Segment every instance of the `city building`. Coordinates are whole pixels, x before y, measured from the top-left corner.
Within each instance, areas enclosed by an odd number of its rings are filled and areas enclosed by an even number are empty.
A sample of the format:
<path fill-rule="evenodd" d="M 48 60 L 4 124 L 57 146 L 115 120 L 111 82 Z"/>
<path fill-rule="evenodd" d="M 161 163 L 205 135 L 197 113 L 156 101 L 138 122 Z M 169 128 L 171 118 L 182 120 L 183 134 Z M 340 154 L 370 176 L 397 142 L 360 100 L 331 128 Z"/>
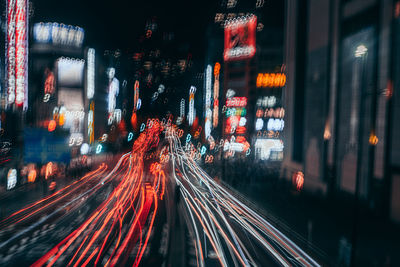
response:
<path fill-rule="evenodd" d="M 399 190 L 400 177 L 399 172 L 400 160 L 398 139 L 400 128 L 395 122 L 399 120 L 399 50 L 399 40 L 398 36 L 400 7 L 399 1 L 385 0 L 286 0 L 286 11 L 285 58 L 287 78 L 284 94 L 284 104 L 286 108 L 285 137 L 285 152 L 281 175 L 291 181 L 293 174 L 300 172 L 304 173 L 304 190 L 327 196 L 354 196 L 372 210 L 382 211 L 396 221 L 400 221 Z"/>
<path fill-rule="evenodd" d="M 279 23 L 283 21 L 283 12 L 272 14 L 270 8 L 262 1 L 221 1 L 214 18 L 214 23 L 209 26 L 207 33 L 207 52 L 205 65 L 204 106 L 204 126 L 206 138 L 211 135 L 211 140 L 223 140 L 226 158 L 247 157 L 266 163 L 272 166 L 282 161 L 284 144 L 282 137 L 284 125 L 284 109 L 282 105 L 282 83 L 286 77 L 284 73 L 283 62 L 283 35 Z M 279 2 L 275 8 L 275 11 L 280 9 Z"/>

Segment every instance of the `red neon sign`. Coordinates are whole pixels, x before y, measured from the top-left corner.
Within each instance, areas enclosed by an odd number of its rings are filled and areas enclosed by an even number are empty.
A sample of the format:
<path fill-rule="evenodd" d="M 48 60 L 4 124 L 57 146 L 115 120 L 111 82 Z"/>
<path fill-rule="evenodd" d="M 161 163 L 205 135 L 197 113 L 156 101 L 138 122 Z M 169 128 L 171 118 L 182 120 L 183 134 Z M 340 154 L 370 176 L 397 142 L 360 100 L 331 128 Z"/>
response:
<path fill-rule="evenodd" d="M 229 107 L 245 107 L 247 104 L 247 98 L 245 97 L 231 97 L 233 98 L 228 98 L 226 101 L 226 106 Z"/>
<path fill-rule="evenodd" d="M 18 0 L 14 1 L 8 0 L 7 3 L 7 60 L 8 58 L 7 67 L 8 103 L 10 104 L 14 102 L 18 106 L 22 106 L 26 98 L 27 80 L 27 32 L 26 34 L 27 26 L 27 0 Z"/>
<path fill-rule="evenodd" d="M 45 84 L 45 94 L 50 94 L 54 93 L 54 84 L 55 80 L 53 72 L 49 71 L 51 70 L 46 69 L 45 73 L 46 77 Z"/>
<path fill-rule="evenodd" d="M 252 15 L 253 16 L 235 19 L 226 23 L 225 27 L 224 42 L 224 61 L 233 60 L 240 60 L 253 57 L 256 51 L 255 40 L 255 36 L 257 20 L 256 16 Z"/>

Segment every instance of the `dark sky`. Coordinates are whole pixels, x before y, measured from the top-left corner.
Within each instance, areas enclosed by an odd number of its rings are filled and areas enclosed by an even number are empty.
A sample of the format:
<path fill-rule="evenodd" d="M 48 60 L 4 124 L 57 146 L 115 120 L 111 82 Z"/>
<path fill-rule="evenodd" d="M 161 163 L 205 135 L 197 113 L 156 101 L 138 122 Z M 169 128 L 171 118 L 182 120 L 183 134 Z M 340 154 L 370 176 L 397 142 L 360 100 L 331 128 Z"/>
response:
<path fill-rule="evenodd" d="M 190 45 L 190 51 L 201 53 L 204 46 L 205 31 L 208 23 L 213 21 L 218 6 L 221 1 L 217 0 L 143 0 L 139 1 L 119 0 L 98 1 L 94 0 L 58 0 L 54 1 L 44 0 L 33 0 L 34 13 L 33 22 L 56 22 L 73 25 L 80 26 L 85 29 L 85 34 L 86 44 L 93 47 L 103 49 L 114 49 L 118 48 L 125 50 L 134 46 L 138 39 L 139 35 L 143 34 L 146 19 L 156 16 L 160 26 L 165 30 L 174 31 L 178 39 L 182 39 L 182 35 Z M 283 7 L 282 0 L 265 0 L 267 6 L 265 18 L 275 24 L 281 25 L 282 15 L 277 10 Z"/>

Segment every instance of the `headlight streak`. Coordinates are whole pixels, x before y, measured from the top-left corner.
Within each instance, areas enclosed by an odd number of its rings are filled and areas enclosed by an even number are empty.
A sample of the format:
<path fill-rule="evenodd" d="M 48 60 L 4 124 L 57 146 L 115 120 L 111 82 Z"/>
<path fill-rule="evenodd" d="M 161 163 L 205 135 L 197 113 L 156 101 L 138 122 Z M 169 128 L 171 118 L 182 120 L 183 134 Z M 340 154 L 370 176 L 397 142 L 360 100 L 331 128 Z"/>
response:
<path fill-rule="evenodd" d="M 187 210 L 191 217 L 191 222 L 195 228 L 197 223 L 199 223 L 215 251 L 222 266 L 229 265 L 227 261 L 220 259 L 225 259 L 227 253 L 231 254 L 235 266 L 237 258 L 242 266 L 253 266 L 257 265 L 249 251 L 246 249 L 245 245 L 233 228 L 234 223 L 237 230 L 238 226 L 245 234 L 249 233 L 254 238 L 254 242 L 258 242 L 281 266 L 321 266 L 284 235 L 254 211 L 233 196 L 206 174 L 189 154 L 183 150 L 179 139 L 174 131 L 167 132 L 167 139 L 170 144 L 170 158 L 172 162 L 173 175 L 176 183 L 181 185 L 180 190 Z M 199 229 L 196 229 L 196 240 L 199 245 L 199 254 L 203 255 L 203 248 L 201 248 L 201 242 Z M 228 250 L 224 249 L 219 239 L 219 235 L 224 240 L 227 246 Z M 192 213 L 196 215 L 197 220 L 194 220 Z"/>

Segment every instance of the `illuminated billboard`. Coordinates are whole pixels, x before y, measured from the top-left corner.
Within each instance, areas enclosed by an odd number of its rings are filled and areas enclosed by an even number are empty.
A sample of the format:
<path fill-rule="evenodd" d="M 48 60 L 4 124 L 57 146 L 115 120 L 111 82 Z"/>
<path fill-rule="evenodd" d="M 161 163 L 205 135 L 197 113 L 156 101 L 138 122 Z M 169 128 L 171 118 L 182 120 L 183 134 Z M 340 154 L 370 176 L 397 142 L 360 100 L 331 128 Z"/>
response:
<path fill-rule="evenodd" d="M 285 110 L 282 106 L 280 93 L 271 94 L 267 96 L 259 97 L 256 102 L 255 123 L 256 138 L 255 147 L 255 159 L 266 160 L 279 161 L 283 160 L 283 150 L 284 146 L 282 134 L 285 126 Z"/>
<path fill-rule="evenodd" d="M 230 97 L 226 99 L 225 109 L 224 107 L 223 111 L 226 116 L 223 133 L 225 141 L 224 148 L 226 152 L 225 156 L 234 156 L 234 152 L 244 152 L 249 153 L 250 144 L 248 142 L 246 137 L 247 133 L 247 120 L 246 115 L 247 97 Z"/>
<path fill-rule="evenodd" d="M 84 31 L 82 28 L 75 26 L 67 25 L 56 23 L 45 23 L 41 22 L 34 24 L 33 30 L 33 38 L 36 43 L 44 43 L 58 45 L 70 46 L 74 46 L 79 48 L 82 46 L 84 38 Z"/>
<path fill-rule="evenodd" d="M 81 87 L 83 83 L 84 60 L 67 58 L 62 57 L 57 60 L 58 80 L 58 86 L 63 87 Z"/>
<path fill-rule="evenodd" d="M 18 106 L 27 106 L 27 85 L 28 41 L 27 28 L 28 24 L 27 13 L 27 0 L 7 0 L 7 34 L 6 38 L 7 78 L 7 90 L 8 96 L 7 101 L 9 105 L 14 103 Z"/>
<path fill-rule="evenodd" d="M 255 35 L 256 29 L 257 20 L 256 16 L 252 15 L 227 21 L 225 24 L 224 47 L 224 61 L 235 60 L 240 60 L 250 58 L 254 56 L 256 51 Z"/>

